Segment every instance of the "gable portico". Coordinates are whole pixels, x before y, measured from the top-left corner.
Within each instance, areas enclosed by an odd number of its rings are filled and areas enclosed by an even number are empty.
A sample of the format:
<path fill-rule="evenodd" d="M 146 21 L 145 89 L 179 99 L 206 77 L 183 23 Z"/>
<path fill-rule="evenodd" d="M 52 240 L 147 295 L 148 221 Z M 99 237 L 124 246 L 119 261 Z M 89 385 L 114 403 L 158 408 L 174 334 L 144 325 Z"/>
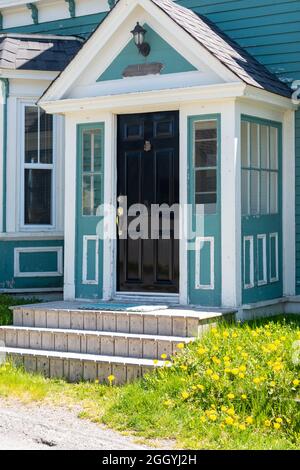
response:
<path fill-rule="evenodd" d="M 190 250 L 186 235 L 179 239 L 179 290 L 176 303 L 220 307 L 240 307 L 245 302 L 267 301 L 293 292 L 290 282 L 294 264 L 291 248 L 280 255 L 279 248 L 286 236 L 280 224 L 272 233 L 269 229 L 270 213 L 262 232 L 248 233 L 242 226 L 242 183 L 241 126 L 242 116 L 248 116 L 249 138 L 254 127 L 259 134 L 266 127 L 269 136 L 276 127 L 278 170 L 279 165 L 282 125 L 285 132 L 287 122 L 292 120 L 293 108 L 285 90 L 278 84 L 277 95 L 270 76 L 270 90 L 261 90 L 248 74 L 245 82 L 182 28 L 161 7 L 171 2 L 140 1 L 127 3 L 121 0 L 66 70 L 41 100 L 40 104 L 50 113 L 63 113 L 66 117 L 66 142 L 78 142 L 78 126 L 89 128 L 102 126 L 103 162 L 103 203 L 115 205 L 117 196 L 117 116 L 174 111 L 179 112 L 179 199 L 180 207 L 190 203 L 194 208 L 196 192 L 200 193 L 200 205 L 202 209 L 197 223 L 194 249 Z M 86 298 L 86 280 L 81 271 L 78 275 L 78 263 L 91 270 L 91 283 L 94 287 L 91 298 L 108 299 L 119 297 L 117 263 L 118 255 L 116 237 L 105 239 L 96 250 L 97 238 L 87 230 L 79 251 L 77 246 L 78 208 L 75 202 L 83 196 L 77 193 L 79 183 L 78 160 L 83 157 L 74 144 L 66 146 L 66 244 L 65 299 Z M 164 75 L 153 75 L 98 81 L 114 62 L 122 63 L 120 57 L 131 39 L 130 32 L 137 21 L 146 24 L 197 70 L 187 72 L 174 72 Z M 212 148 L 216 141 L 214 163 L 210 168 L 195 166 L 195 149 L 204 143 L 197 142 L 196 133 L 201 134 L 201 125 L 208 132 L 210 123 L 215 124 L 214 138 L 209 140 Z M 282 191 L 283 205 L 277 190 L 279 218 L 283 217 L 293 224 L 291 211 L 292 195 L 285 187 L 283 179 Z M 288 178 L 292 176 L 290 149 L 286 146 L 283 152 L 283 165 L 277 180 L 278 188 L 283 174 Z M 258 285 L 258 235 L 264 235 L 261 247 L 262 268 L 265 284 Z M 181 212 L 180 226 L 191 230 L 196 214 L 192 210 L 192 214 Z M 205 173 L 207 179 L 198 184 L 209 186 L 209 177 L 213 179 L 213 190 L 195 190 L 196 178 Z M 115 213 L 107 221 L 112 234 L 116 234 Z M 271 181 L 274 173 L 263 167 L 256 169 Z M 257 205 L 257 213 L 244 214 L 248 219 L 260 217 L 260 209 Z M 89 248 L 92 261 L 98 255 L 99 265 L 83 258 L 83 253 L 88 257 Z M 271 276 L 271 264 L 278 267 L 278 276 Z M 248 172 L 251 181 L 253 169 L 250 164 L 243 170 Z M 134 57 L 128 57 L 128 66 L 135 64 Z M 272 293 L 266 293 L 268 283 L 273 285 Z M 76 280 L 84 286 L 76 292 Z M 172 300 L 166 289 L 165 299 Z M 161 298 L 154 290 L 152 297 Z M 269 140 L 267 152 L 271 152 Z M 202 202 L 210 197 L 210 202 Z M 250 276 L 251 282 L 244 280 Z"/>

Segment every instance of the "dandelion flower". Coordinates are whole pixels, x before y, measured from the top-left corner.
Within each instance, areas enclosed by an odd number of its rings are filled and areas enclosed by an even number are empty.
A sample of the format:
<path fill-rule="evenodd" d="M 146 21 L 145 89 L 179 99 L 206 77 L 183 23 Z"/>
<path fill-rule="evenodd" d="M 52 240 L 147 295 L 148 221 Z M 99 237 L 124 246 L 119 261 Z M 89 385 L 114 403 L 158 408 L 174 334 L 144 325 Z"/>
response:
<path fill-rule="evenodd" d="M 232 417 L 228 416 L 227 418 L 226 416 L 225 423 L 228 425 L 233 425 L 234 423 L 234 419 Z"/>
<path fill-rule="evenodd" d="M 242 394 L 241 397 L 243 400 L 247 400 L 247 395 L 246 394 Z"/>
<path fill-rule="evenodd" d="M 115 376 L 113 375 L 109 375 L 107 379 L 108 379 L 109 383 L 112 384 L 115 380 Z"/>
<path fill-rule="evenodd" d="M 180 350 L 184 349 L 185 345 L 184 343 L 179 343 L 178 345 L 177 343 L 177 348 Z"/>
<path fill-rule="evenodd" d="M 254 417 L 250 416 L 246 418 L 246 423 L 249 424 L 253 424 L 253 418 Z"/>
<path fill-rule="evenodd" d="M 240 424 L 239 427 L 240 430 L 242 431 L 246 430 L 246 425 L 244 424 Z"/>
<path fill-rule="evenodd" d="M 165 360 L 166 358 L 167 360 L 167 354 L 163 353 L 162 355 L 161 353 L 161 359 Z"/>
<path fill-rule="evenodd" d="M 271 421 L 269 420 L 265 420 L 264 424 L 266 427 L 270 427 L 271 425 Z"/>
<path fill-rule="evenodd" d="M 214 374 L 213 373 L 212 378 L 214 381 L 219 381 L 220 378 L 218 374 Z"/>
<path fill-rule="evenodd" d="M 282 418 L 276 418 L 276 422 L 280 424 L 283 422 Z"/>
<path fill-rule="evenodd" d="M 293 380 L 293 384 L 296 388 L 300 383 L 300 381 L 298 379 L 294 379 L 296 380 Z"/>
<path fill-rule="evenodd" d="M 227 396 L 227 397 L 229 400 L 233 400 L 235 397 L 236 396 L 232 393 L 229 393 Z"/>
<path fill-rule="evenodd" d="M 97 378 L 95 381 L 95 384 L 99 384 L 99 380 Z"/>
<path fill-rule="evenodd" d="M 274 429 L 279 430 L 281 428 L 281 424 L 276 422 L 275 422 L 273 426 L 274 426 Z"/>
<path fill-rule="evenodd" d="M 187 391 L 183 391 L 181 395 L 184 400 L 188 399 L 190 395 L 189 394 Z"/>

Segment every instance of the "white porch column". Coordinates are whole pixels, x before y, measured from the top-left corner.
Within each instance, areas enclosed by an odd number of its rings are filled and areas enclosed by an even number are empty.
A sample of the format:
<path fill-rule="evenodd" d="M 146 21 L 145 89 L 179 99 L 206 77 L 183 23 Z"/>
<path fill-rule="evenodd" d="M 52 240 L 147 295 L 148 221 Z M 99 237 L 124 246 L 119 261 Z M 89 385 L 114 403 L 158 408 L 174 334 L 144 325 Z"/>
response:
<path fill-rule="evenodd" d="M 4 147 L 4 124 L 5 120 L 4 116 L 5 110 L 5 91 L 3 82 L 0 79 L 0 234 L 3 230 L 3 175 L 4 157 L 3 153 Z"/>
<path fill-rule="evenodd" d="M 291 296 L 295 295 L 296 289 L 296 234 L 295 211 L 295 123 L 295 111 L 286 111 L 284 115 L 283 124 L 283 151 L 282 160 L 283 164 L 282 173 L 283 182 L 282 186 L 283 196 L 283 202 L 282 206 L 283 216 L 283 292 L 285 296 Z"/>
<path fill-rule="evenodd" d="M 76 226 L 76 146 L 77 142 L 76 127 L 76 122 L 67 114 L 65 124 L 65 207 L 65 227 L 64 278 L 64 300 L 75 300 L 75 259 L 76 255 L 75 248 Z"/>
<path fill-rule="evenodd" d="M 240 140 L 240 124 L 241 116 L 238 104 L 233 101 L 224 106 L 222 113 L 221 132 L 221 226 L 222 230 L 221 239 L 222 265 L 222 307 L 238 307 L 241 303 L 241 163 Z"/>

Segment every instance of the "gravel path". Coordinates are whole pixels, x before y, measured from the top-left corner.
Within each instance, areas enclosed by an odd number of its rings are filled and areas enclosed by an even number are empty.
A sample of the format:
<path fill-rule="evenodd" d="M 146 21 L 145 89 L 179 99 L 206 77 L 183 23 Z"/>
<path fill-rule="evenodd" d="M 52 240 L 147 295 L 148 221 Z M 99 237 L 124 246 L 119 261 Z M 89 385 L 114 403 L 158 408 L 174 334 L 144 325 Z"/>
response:
<path fill-rule="evenodd" d="M 145 447 L 135 444 L 132 438 L 123 436 L 102 426 L 78 418 L 75 410 L 71 410 L 60 407 L 50 407 L 47 405 L 24 405 L 18 402 L 13 402 L 4 400 L 0 400 L 0 450 L 44 450 L 48 450 L 52 449 L 59 450 L 117 450 L 148 449 Z"/>

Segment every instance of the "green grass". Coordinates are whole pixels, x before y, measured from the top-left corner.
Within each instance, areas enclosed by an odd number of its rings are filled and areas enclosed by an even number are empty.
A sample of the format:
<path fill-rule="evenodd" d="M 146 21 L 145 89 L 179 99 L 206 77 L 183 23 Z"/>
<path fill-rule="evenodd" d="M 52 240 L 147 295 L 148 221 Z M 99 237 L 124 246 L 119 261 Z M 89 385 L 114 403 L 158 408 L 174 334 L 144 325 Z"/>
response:
<path fill-rule="evenodd" d="M 294 346 L 300 339 L 300 317 L 280 317 L 249 324 L 221 325 L 211 331 L 202 339 L 187 347 L 180 347 L 172 366 L 161 369 L 132 384 L 121 387 L 111 387 L 85 383 L 74 385 L 30 375 L 8 364 L 0 369 L 0 397 L 13 397 L 27 401 L 37 400 L 66 406 L 81 405 L 80 416 L 106 424 L 111 428 L 132 433 L 146 439 L 172 439 L 176 447 L 195 449 L 298 449 L 300 445 L 300 405 L 297 400 L 300 396 L 300 368 L 297 364 Z"/>
<path fill-rule="evenodd" d="M 11 310 L 10 309 L 11 306 L 21 305 L 28 304 L 36 303 L 38 299 L 26 299 L 18 298 L 8 295 L 0 294 L 0 326 L 7 325 L 11 325 L 13 321 L 13 315 Z"/>

